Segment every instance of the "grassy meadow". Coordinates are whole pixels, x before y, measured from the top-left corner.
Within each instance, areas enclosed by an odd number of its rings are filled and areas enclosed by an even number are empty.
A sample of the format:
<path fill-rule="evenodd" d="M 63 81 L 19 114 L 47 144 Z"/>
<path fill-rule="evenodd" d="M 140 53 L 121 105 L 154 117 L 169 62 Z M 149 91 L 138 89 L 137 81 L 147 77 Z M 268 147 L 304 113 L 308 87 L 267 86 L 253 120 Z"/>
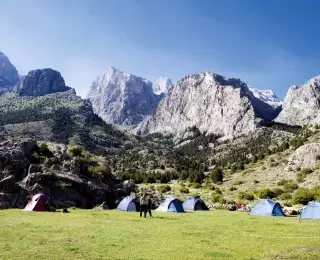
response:
<path fill-rule="evenodd" d="M 60 212 L 48 213 L 23 212 L 22 210 L 1 210 L 0 215 L 0 259 L 53 259 L 171 259 L 253 259 L 320 259 L 320 221 L 304 220 L 299 224 L 297 217 L 255 217 L 242 212 L 216 211 L 179 214 L 154 212 L 154 217 L 145 219 L 139 217 L 137 213 L 110 211 L 84 210 L 72 210 L 68 215 Z"/>

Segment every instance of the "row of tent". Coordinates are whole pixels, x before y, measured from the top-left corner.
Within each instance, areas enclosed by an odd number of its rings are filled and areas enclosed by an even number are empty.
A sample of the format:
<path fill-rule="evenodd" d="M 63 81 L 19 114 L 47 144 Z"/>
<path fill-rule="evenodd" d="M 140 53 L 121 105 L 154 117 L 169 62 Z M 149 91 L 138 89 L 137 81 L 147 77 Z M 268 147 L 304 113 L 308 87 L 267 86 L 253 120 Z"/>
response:
<path fill-rule="evenodd" d="M 182 213 L 186 210 L 194 211 L 195 210 L 209 210 L 209 209 L 203 200 L 199 198 L 194 197 L 188 198 L 190 199 L 185 200 L 183 204 L 177 199 L 173 197 L 168 197 L 155 211 L 170 212 Z M 138 202 L 136 197 L 132 196 L 128 196 L 123 199 L 120 203 L 117 208 L 117 210 L 126 211 L 137 211 L 139 206 L 139 202 Z"/>
<path fill-rule="evenodd" d="M 189 198 L 185 200 L 183 204 L 178 200 L 172 197 L 168 197 L 155 211 L 170 212 L 184 213 L 186 209 L 188 211 L 209 210 L 205 203 L 202 199 L 194 197 Z M 267 216 L 285 216 L 285 215 L 280 204 L 271 200 L 260 200 L 252 210 L 248 213 L 252 215 Z M 303 211 L 300 216 L 301 218 L 314 219 L 320 219 L 320 201 L 311 201 L 308 205 Z M 122 200 L 116 210 L 129 211 L 137 211 L 137 203 L 136 197 L 132 196 L 128 196 Z"/>
<path fill-rule="evenodd" d="M 156 209 L 157 211 L 168 212 L 173 212 L 182 213 L 186 210 L 191 211 L 206 210 L 210 210 L 205 203 L 201 198 L 192 197 L 185 200 L 183 204 L 177 199 L 173 197 L 169 197 Z M 275 202 L 271 200 L 261 200 L 250 212 L 251 215 L 272 216 L 285 216 L 279 203 Z M 45 211 L 45 206 L 48 200 L 48 196 L 43 194 L 35 194 L 32 198 L 28 203 L 25 208 L 26 211 Z M 303 211 L 300 216 L 301 218 L 314 219 L 320 219 L 320 201 L 311 201 Z M 137 198 L 133 196 L 128 196 L 123 199 L 118 206 L 116 210 L 127 211 L 137 211 L 139 207 Z"/>

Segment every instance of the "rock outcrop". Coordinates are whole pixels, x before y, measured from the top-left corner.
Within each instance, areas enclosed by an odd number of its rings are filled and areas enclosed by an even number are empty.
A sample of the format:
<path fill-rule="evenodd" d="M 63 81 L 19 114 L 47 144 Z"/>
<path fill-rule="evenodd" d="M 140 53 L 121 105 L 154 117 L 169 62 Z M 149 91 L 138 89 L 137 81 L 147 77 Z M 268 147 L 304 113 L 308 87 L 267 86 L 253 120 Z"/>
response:
<path fill-rule="evenodd" d="M 275 111 L 271 106 L 255 97 L 249 90 L 246 84 L 238 79 L 228 78 L 212 73 L 207 72 L 188 76 L 183 78 L 171 88 L 165 98 L 161 101 L 157 110 L 153 118 L 144 123 L 139 126 L 139 130 L 142 134 L 158 132 L 172 134 L 177 134 L 182 132 L 191 127 L 195 126 L 202 132 L 214 133 L 224 136 L 232 136 L 240 134 L 246 134 L 254 130 L 261 123 L 265 120 L 272 120 L 275 116 Z"/>
<path fill-rule="evenodd" d="M 13 87 L 14 86 L 18 83 L 19 79 L 18 73 L 16 69 L 11 63 L 7 56 L 3 53 L 0 50 L 0 91 L 1 93 L 9 88 Z"/>
<path fill-rule="evenodd" d="M 156 109 L 162 97 L 153 93 L 151 81 L 123 72 L 111 67 L 110 67 L 103 75 L 93 82 L 88 95 L 88 98 L 91 102 L 95 113 L 99 115 L 105 122 L 123 126 L 134 126 L 138 124 L 148 117 L 152 116 Z"/>
<path fill-rule="evenodd" d="M 169 91 L 168 90 L 173 86 L 172 80 L 167 77 L 160 77 L 153 85 L 153 92 L 158 95 L 165 94 Z"/>
<path fill-rule="evenodd" d="M 0 174 L 0 208 L 18 207 L 21 208 L 26 205 L 28 198 L 38 193 L 44 193 L 48 195 L 53 199 L 53 203 L 59 208 L 64 208 L 74 206 L 82 208 L 91 208 L 105 201 L 109 208 L 114 208 L 116 201 L 136 190 L 136 184 L 129 182 L 121 183 L 111 174 L 99 178 L 89 173 L 89 164 L 80 158 L 69 156 L 63 148 L 56 146 L 56 151 L 52 151 L 53 157 L 48 157 L 43 161 L 44 156 L 38 148 L 34 140 L 27 139 L 23 140 L 11 140 L 0 143 L 0 150 L 1 165 Z M 32 164 L 31 159 L 34 161 Z"/>
<path fill-rule="evenodd" d="M 320 123 L 320 76 L 318 76 L 309 80 L 307 83 L 301 86 L 292 86 L 288 91 L 283 103 L 283 108 L 280 114 L 275 120 L 277 122 L 293 125 L 318 124 Z"/>
<path fill-rule="evenodd" d="M 306 144 L 298 148 L 289 158 L 288 162 L 288 166 L 294 168 L 311 167 L 318 163 L 319 163 L 320 155 L 320 143 L 309 143 L 311 144 Z"/>
<path fill-rule="evenodd" d="M 27 76 L 23 77 L 21 81 L 17 87 L 17 93 L 21 96 L 29 96 L 36 97 L 54 93 L 66 91 L 70 90 L 70 88 L 66 86 L 63 78 L 59 72 L 51 69 L 40 69 L 38 70 L 33 70 L 29 72 Z"/>

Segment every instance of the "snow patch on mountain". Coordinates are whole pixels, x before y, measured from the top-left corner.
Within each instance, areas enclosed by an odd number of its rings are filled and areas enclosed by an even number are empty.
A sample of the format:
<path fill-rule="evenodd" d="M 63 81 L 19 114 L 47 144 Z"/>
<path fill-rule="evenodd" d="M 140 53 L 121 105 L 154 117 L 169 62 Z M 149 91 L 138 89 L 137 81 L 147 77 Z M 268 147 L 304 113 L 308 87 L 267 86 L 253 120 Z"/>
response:
<path fill-rule="evenodd" d="M 153 85 L 153 92 L 158 95 L 165 94 L 167 93 L 169 89 L 173 86 L 173 84 L 170 78 L 161 76 Z"/>
<path fill-rule="evenodd" d="M 282 102 L 276 95 L 272 90 L 268 90 L 252 88 L 249 88 L 249 89 L 253 94 L 255 97 L 268 104 L 274 108 L 276 108 L 282 105 Z"/>

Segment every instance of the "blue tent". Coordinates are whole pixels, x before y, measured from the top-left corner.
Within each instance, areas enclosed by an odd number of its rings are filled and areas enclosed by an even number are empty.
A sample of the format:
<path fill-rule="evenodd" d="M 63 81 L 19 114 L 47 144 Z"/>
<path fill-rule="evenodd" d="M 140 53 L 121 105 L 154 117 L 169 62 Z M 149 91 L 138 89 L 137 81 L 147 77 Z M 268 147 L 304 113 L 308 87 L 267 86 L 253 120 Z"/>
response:
<path fill-rule="evenodd" d="M 183 208 L 182 203 L 178 200 L 172 197 L 169 197 L 156 209 L 157 211 L 168 212 L 184 213 L 185 212 Z"/>
<path fill-rule="evenodd" d="M 205 203 L 202 199 L 194 197 L 190 197 L 184 201 L 183 206 L 184 210 L 196 211 L 201 210 L 209 210 Z"/>
<path fill-rule="evenodd" d="M 301 218 L 312 219 L 320 219 L 320 201 L 310 201 L 307 206 L 303 211 L 300 216 Z"/>
<path fill-rule="evenodd" d="M 271 200 L 261 200 L 250 212 L 251 215 L 271 216 L 285 216 L 279 203 L 275 202 Z"/>
<path fill-rule="evenodd" d="M 136 202 L 136 197 L 134 196 L 128 196 L 124 198 L 120 203 L 117 208 L 117 210 L 124 211 L 135 211 L 133 212 L 137 211 Z"/>

